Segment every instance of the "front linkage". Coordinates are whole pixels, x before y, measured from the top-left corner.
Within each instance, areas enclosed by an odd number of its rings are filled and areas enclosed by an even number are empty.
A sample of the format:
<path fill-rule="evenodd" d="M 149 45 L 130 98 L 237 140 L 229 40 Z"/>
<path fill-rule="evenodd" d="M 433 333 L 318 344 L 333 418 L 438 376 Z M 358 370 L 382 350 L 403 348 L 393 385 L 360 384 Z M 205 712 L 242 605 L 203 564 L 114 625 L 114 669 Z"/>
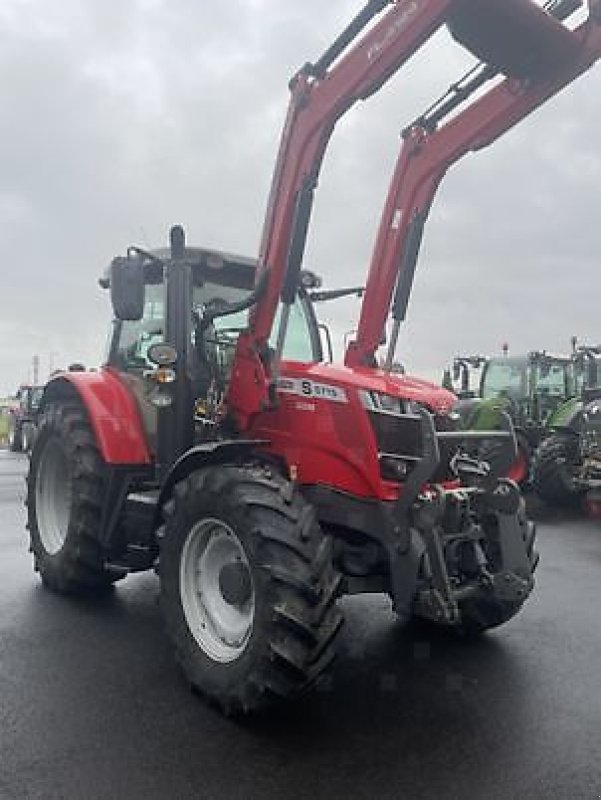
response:
<path fill-rule="evenodd" d="M 538 559 L 534 546 L 535 526 L 526 519 L 521 491 L 511 480 L 499 477 L 515 457 L 515 439 L 510 420 L 506 418 L 504 432 L 435 432 L 432 416 L 423 411 L 420 416 L 424 446 L 423 457 L 413 472 L 401 498 L 387 509 L 391 528 L 388 539 L 395 545 L 388 548 L 390 559 L 391 592 L 396 612 L 403 618 L 416 615 L 473 633 L 503 623 L 517 612 L 532 590 L 534 584 L 533 575 Z M 426 484 L 435 474 L 441 463 L 441 448 L 475 439 L 492 438 L 503 440 L 503 455 L 497 459 L 493 473 L 488 465 L 458 451 L 450 460 L 451 469 L 461 480 L 461 488 L 447 488 L 439 484 Z"/>

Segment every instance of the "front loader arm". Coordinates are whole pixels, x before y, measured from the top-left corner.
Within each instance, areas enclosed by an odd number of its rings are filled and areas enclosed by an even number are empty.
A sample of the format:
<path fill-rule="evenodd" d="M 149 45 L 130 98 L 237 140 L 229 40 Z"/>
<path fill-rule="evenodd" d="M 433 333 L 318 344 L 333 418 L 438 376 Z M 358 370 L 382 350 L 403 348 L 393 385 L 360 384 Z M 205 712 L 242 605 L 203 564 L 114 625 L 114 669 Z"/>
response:
<path fill-rule="evenodd" d="M 270 393 L 281 352 L 276 352 L 276 365 L 272 364 L 266 354 L 266 347 L 280 298 L 288 308 L 296 291 L 315 188 L 324 152 L 337 121 L 358 99 L 365 99 L 380 88 L 446 20 L 458 0 L 370 0 L 362 11 L 316 64 L 303 67 L 290 83 L 291 97 L 279 149 L 268 203 L 259 256 L 258 279 L 266 269 L 270 273 L 262 298 L 251 315 L 249 330 L 239 336 L 226 406 L 240 429 L 246 428 L 250 417 L 271 405 Z M 351 43 L 375 16 L 388 6 L 389 10 L 349 49 Z"/>
<path fill-rule="evenodd" d="M 507 78 L 487 92 L 441 127 L 422 118 L 406 131 L 391 183 L 373 252 L 356 339 L 348 347 L 344 363 L 350 366 L 372 364 L 381 339 L 392 302 L 393 332 L 388 351 L 387 363 L 391 363 L 396 345 L 400 322 L 404 319 L 417 260 L 423 227 L 438 186 L 449 167 L 467 153 L 486 147 L 590 68 L 601 55 L 601 21 L 600 4 L 591 2 L 589 19 L 573 32 L 567 31 L 566 47 L 535 78 Z"/>

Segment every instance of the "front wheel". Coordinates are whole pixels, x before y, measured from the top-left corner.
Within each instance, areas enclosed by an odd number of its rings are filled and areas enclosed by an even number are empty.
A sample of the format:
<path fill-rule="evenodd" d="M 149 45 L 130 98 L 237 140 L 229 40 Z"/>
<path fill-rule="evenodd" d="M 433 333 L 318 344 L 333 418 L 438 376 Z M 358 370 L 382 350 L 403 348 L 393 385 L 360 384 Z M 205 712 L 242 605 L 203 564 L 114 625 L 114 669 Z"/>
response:
<path fill-rule="evenodd" d="M 574 480 L 575 467 L 578 456 L 578 439 L 574 434 L 556 433 L 543 440 L 535 454 L 533 469 L 533 482 L 534 488 L 539 497 L 548 505 L 555 507 L 568 506 L 574 506 L 582 499 L 583 491 L 576 486 Z"/>
<path fill-rule="evenodd" d="M 162 602 L 167 630 L 175 646 L 177 656 L 190 683 L 227 713 L 251 712 L 270 704 L 274 699 L 290 697 L 309 687 L 334 660 L 334 640 L 343 620 L 336 604 L 340 577 L 333 567 L 331 540 L 322 534 L 313 510 L 290 483 L 268 469 L 254 466 L 216 466 L 196 471 L 175 487 L 174 495 L 164 508 L 166 523 L 161 536 L 159 569 Z"/>

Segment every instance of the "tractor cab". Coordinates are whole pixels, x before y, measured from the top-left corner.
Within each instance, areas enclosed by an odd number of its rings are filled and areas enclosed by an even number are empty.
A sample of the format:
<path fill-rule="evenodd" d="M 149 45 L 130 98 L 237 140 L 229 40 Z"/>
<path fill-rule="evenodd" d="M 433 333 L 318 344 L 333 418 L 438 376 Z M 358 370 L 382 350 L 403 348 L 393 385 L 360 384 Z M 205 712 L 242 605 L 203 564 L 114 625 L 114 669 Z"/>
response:
<path fill-rule="evenodd" d="M 485 357 L 478 355 L 471 356 L 456 356 L 453 361 L 452 370 L 449 376 L 451 381 L 450 387 L 461 400 L 468 400 L 477 397 L 478 393 L 474 385 L 475 378 L 483 373 L 482 371 L 488 360 Z"/>
<path fill-rule="evenodd" d="M 527 427 L 537 427 L 543 424 L 556 408 L 575 393 L 574 371 L 571 359 L 549 355 L 544 352 L 533 352 L 525 356 L 508 356 L 489 359 L 483 371 L 480 386 L 480 397 L 486 401 L 494 401 L 498 400 L 507 404 L 517 425 Z"/>
<path fill-rule="evenodd" d="M 172 259 L 170 249 L 158 249 L 148 252 L 131 248 L 127 257 L 114 259 L 107 276 L 100 281 L 104 288 L 110 287 L 115 313 L 106 364 L 126 382 L 135 396 L 151 451 L 157 452 L 158 410 L 173 403 L 177 430 L 188 430 L 188 442 L 181 441 L 180 452 L 192 445 L 212 437 L 215 425 L 219 420 L 230 377 L 236 342 L 241 331 L 247 327 L 248 310 L 253 304 L 256 264 L 253 259 L 206 248 L 185 247 L 181 259 Z M 320 334 L 309 292 L 320 280 L 311 273 L 305 273 L 291 310 L 284 350 L 284 358 L 309 363 L 319 362 L 323 358 Z M 179 384 L 178 399 L 184 398 L 184 403 L 175 403 L 172 384 Z"/>
<path fill-rule="evenodd" d="M 575 395 L 582 397 L 592 393 L 597 394 L 601 391 L 601 346 L 594 346 L 582 345 L 576 349 L 573 356 L 575 388 Z"/>

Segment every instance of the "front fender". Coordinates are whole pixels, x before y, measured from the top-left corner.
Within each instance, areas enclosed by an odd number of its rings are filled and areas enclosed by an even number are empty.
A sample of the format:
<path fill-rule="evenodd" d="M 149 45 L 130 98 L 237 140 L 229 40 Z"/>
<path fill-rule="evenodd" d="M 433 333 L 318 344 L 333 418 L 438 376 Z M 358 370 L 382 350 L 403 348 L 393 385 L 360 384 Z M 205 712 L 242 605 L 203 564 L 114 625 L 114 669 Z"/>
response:
<path fill-rule="evenodd" d="M 152 463 L 152 459 L 135 399 L 115 371 L 109 368 L 102 368 L 97 371 L 79 371 L 59 373 L 50 380 L 45 388 L 40 410 L 55 402 L 68 402 L 78 398 L 85 407 L 103 459 L 107 464 L 147 465 Z"/>
<path fill-rule="evenodd" d="M 169 498 L 175 485 L 186 477 L 192 472 L 203 467 L 220 463 L 234 463 L 244 456 L 248 455 L 262 445 L 264 446 L 268 444 L 267 440 L 235 439 L 206 442 L 191 448 L 180 457 L 171 468 L 161 488 L 157 505 L 157 524 L 162 516 L 162 509 L 164 504 Z"/>
<path fill-rule="evenodd" d="M 570 429 L 575 431 L 579 431 L 582 424 L 582 419 L 584 407 L 582 401 L 578 398 L 572 398 L 562 404 L 551 414 L 546 423 L 547 428 L 554 431 Z"/>

